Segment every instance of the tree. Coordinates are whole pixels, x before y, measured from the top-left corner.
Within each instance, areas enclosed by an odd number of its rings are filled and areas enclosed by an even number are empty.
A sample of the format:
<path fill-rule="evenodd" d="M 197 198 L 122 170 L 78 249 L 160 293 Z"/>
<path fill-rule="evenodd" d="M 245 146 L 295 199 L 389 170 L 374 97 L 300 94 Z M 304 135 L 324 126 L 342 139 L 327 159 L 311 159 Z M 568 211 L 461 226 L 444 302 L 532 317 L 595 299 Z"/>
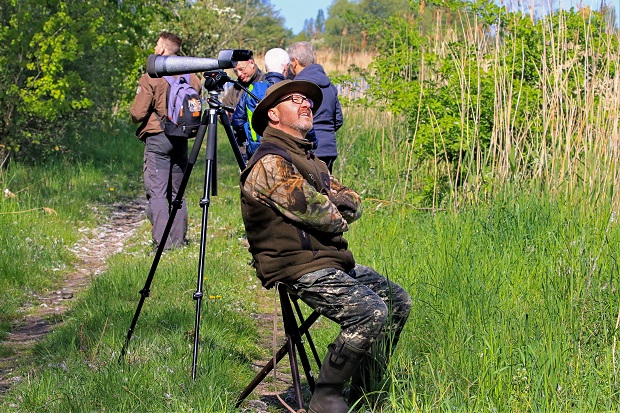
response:
<path fill-rule="evenodd" d="M 346 0 L 335 0 L 328 10 L 329 16 L 325 22 L 326 43 L 329 47 L 337 48 L 343 53 L 372 49 L 376 49 L 376 42 L 373 36 L 378 34 L 389 35 L 389 32 L 374 29 L 383 25 L 389 18 L 395 16 L 405 16 L 410 15 L 410 0 L 364 0 L 357 2 L 353 2 Z"/>
<path fill-rule="evenodd" d="M 0 87 L 4 92 L 0 97 L 0 111 L 3 115 L 0 127 L 0 151 L 25 156 L 36 157 L 46 152 L 62 150 L 70 125 L 87 124 L 111 109 L 121 96 L 126 85 L 123 80 L 132 72 L 139 45 L 134 42 L 143 35 L 143 27 L 137 24 L 149 21 L 157 6 L 147 6 L 136 0 L 126 0 L 118 3 L 105 0 L 87 0 L 79 2 L 60 0 L 11 0 L 0 5 Z"/>
<path fill-rule="evenodd" d="M 325 30 L 325 20 L 324 11 L 320 8 L 317 13 L 317 16 L 314 24 L 316 33 L 323 33 Z"/>
<path fill-rule="evenodd" d="M 151 54 L 158 34 L 163 30 L 179 33 L 185 40 L 184 49 L 186 54 L 213 57 L 223 48 L 247 48 L 261 51 L 283 44 L 292 34 L 284 28 L 283 21 L 267 0 L 30 0 L 4 0 L 0 5 L 0 93 L 0 163 L 8 152 L 22 158 L 39 159 L 43 154 L 71 150 L 70 131 L 99 125 L 117 114 L 127 117 L 125 108 L 132 100 L 137 78 L 144 69 L 147 54 Z"/>
<path fill-rule="evenodd" d="M 284 19 L 280 17 L 268 1 L 252 0 L 174 0 L 169 2 L 168 11 L 156 22 L 154 26 L 164 28 L 181 36 L 184 40 L 183 52 L 187 55 L 207 57 L 215 57 L 219 50 L 227 48 L 241 48 L 262 51 L 283 45 L 285 41 L 291 37 L 291 32 L 284 27 Z"/>
<path fill-rule="evenodd" d="M 358 24 L 360 11 L 358 5 L 347 0 L 335 0 L 328 10 L 328 17 L 325 22 L 325 30 L 326 46 L 340 51 L 340 54 L 358 50 L 361 44 L 361 31 Z"/>

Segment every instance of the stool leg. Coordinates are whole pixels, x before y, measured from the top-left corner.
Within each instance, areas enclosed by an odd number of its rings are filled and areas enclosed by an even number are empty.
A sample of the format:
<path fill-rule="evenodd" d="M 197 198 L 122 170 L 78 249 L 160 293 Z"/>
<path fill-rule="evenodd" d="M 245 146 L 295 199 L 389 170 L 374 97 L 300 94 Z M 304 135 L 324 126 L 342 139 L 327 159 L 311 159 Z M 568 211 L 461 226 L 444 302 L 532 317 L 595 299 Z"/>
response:
<path fill-rule="evenodd" d="M 314 392 L 315 382 L 311 367 L 302 338 L 302 334 L 297 324 L 297 321 L 290 302 L 292 302 L 297 305 L 296 301 L 285 291 L 281 291 L 281 304 L 284 317 L 286 323 L 285 328 L 298 350 L 299 357 L 309 385 L 312 392 Z M 302 315 L 298 313 L 302 326 L 304 322 Z M 307 330 L 305 334 L 308 339 L 310 336 Z"/>
<path fill-rule="evenodd" d="M 269 361 L 250 383 L 241 393 L 238 397 L 235 406 L 238 408 L 245 399 L 265 378 L 273 369 L 276 364 L 288 353 L 293 381 L 293 385 L 297 402 L 300 410 L 303 410 L 303 397 L 301 389 L 301 381 L 299 373 L 298 354 L 309 385 L 312 392 L 314 392 L 315 382 L 302 337 L 305 334 L 315 358 L 320 369 L 320 362 L 315 348 L 309 333 L 309 329 L 312 325 L 321 315 L 313 311 L 305 320 L 297 303 L 295 298 L 289 295 L 285 289 L 278 289 L 280 294 L 280 298 L 284 328 L 286 337 L 286 343 L 275 354 L 275 365 L 273 356 Z M 299 326 L 292 308 L 291 302 L 293 302 L 296 308 L 299 321 Z"/>
<path fill-rule="evenodd" d="M 300 330 L 300 334 L 303 335 L 305 334 L 308 344 L 317 364 L 320 370 L 321 364 L 321 360 L 315 346 L 309 331 L 305 331 L 303 334 Z M 302 313 L 298 303 L 298 299 L 292 299 L 294 305 L 301 325 L 305 322 Z M 311 314 L 309 318 L 317 315 L 316 311 L 315 313 Z"/>
<path fill-rule="evenodd" d="M 287 347 L 288 349 L 291 374 L 293 382 L 293 386 L 298 407 L 299 410 L 302 410 L 304 405 L 301 387 L 301 383 L 300 379 L 296 353 L 294 344 L 291 336 L 287 333 Z"/>

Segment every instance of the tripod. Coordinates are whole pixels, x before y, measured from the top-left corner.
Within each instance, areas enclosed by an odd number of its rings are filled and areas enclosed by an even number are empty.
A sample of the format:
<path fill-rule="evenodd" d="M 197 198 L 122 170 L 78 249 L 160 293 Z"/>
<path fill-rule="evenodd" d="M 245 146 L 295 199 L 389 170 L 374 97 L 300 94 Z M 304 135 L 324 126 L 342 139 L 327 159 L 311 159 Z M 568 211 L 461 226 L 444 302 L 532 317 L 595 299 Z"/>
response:
<path fill-rule="evenodd" d="M 219 100 L 219 94 L 223 89 L 223 85 L 228 82 L 235 83 L 249 94 L 256 98 L 251 92 L 237 82 L 232 80 L 222 71 L 210 71 L 205 73 L 204 85 L 209 94 L 208 102 L 209 106 L 208 110 L 203 113 L 200 126 L 188 159 L 188 163 L 176 196 L 172 203 L 169 217 L 144 286 L 140 292 L 141 296 L 118 361 L 123 361 L 145 300 L 150 295 L 150 287 L 152 282 L 177 212 L 182 206 L 184 193 L 190 176 L 199 154 L 205 135 L 207 136 L 206 151 L 206 167 L 203 196 L 199 202 L 202 209 L 200 250 L 199 257 L 197 287 L 192 297 L 196 302 L 196 309 L 193 350 L 192 379 L 196 378 L 197 361 L 199 338 L 201 305 L 203 296 L 204 264 L 206 249 L 208 212 L 210 204 L 210 195 L 217 196 L 216 160 L 217 138 L 217 122 L 218 118 L 223 125 L 238 164 L 241 171 L 245 168 L 245 162 L 238 146 L 226 111 L 231 109 L 223 106 Z"/>

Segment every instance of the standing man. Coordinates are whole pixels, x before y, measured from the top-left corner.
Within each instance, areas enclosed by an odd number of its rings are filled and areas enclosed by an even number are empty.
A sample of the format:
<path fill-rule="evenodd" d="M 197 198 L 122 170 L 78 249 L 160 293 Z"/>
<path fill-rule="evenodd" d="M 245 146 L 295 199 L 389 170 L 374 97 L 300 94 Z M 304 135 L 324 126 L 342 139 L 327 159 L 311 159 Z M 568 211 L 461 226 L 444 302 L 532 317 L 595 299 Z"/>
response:
<path fill-rule="evenodd" d="M 136 135 L 145 143 L 144 160 L 144 183 L 148 202 L 147 215 L 152 225 L 152 237 L 155 244 L 159 245 L 171 211 L 171 204 L 176 196 L 188 162 L 188 139 L 168 137 L 163 132 L 162 121 L 167 115 L 167 103 L 169 84 L 164 78 L 152 78 L 147 74 L 143 74 L 139 80 L 134 102 L 130 110 L 133 122 L 140 123 Z M 187 208 L 184 201 L 177 213 L 164 248 L 180 247 L 185 244 L 188 220 Z M 179 36 L 165 31 L 160 34 L 154 49 L 155 54 L 166 56 L 177 55 L 183 42 Z M 190 84 L 197 91 L 201 92 L 201 80 L 194 74 L 190 74 Z"/>
<path fill-rule="evenodd" d="M 331 174 L 334 162 L 338 155 L 336 139 L 336 131 L 343 125 L 343 116 L 336 87 L 330 81 L 321 65 L 314 63 L 314 56 L 312 45 L 308 42 L 296 42 L 287 49 L 291 59 L 290 70 L 295 76 L 294 80 L 305 80 L 313 82 L 321 88 L 323 95 L 323 100 L 314 117 L 314 128 L 309 135 L 309 139 L 313 141 L 312 134 L 316 134 L 317 147 L 315 151 L 316 156 L 327 164 Z"/>
<path fill-rule="evenodd" d="M 240 61 L 235 63 L 234 72 L 237 76 L 237 82 L 246 88 L 249 88 L 252 83 L 263 80 L 264 75 L 256 64 L 254 59 L 252 58 L 247 61 Z M 222 104 L 225 106 L 235 109 L 244 91 L 236 84 L 234 84 L 223 97 Z M 237 143 L 242 155 L 247 158 L 245 142 L 245 136 L 240 136 L 236 136 Z M 232 121 L 232 113 L 228 113 L 229 116 Z"/>
<path fill-rule="evenodd" d="M 328 353 L 321 366 L 309 407 L 310 413 L 346 413 L 350 409 L 342 396 L 344 385 L 352 378 L 349 402 L 354 403 L 363 395 L 376 390 L 410 311 L 411 299 L 405 290 L 368 267 L 356 263 L 343 236 L 349 225 L 361 216 L 361 199 L 357 193 L 339 183 L 330 173 L 326 165 L 312 154 L 312 144 L 305 136 L 312 128 L 314 114 L 321 105 L 323 94 L 318 86 L 308 81 L 285 80 L 271 86 L 255 110 L 252 122 L 253 127 L 262 137 L 261 144 L 240 177 L 242 215 L 257 275 L 264 287 L 271 288 L 278 282 L 283 283 L 313 309 L 341 326 L 340 333 L 328 348 Z"/>
<path fill-rule="evenodd" d="M 285 79 L 289 64 L 289 56 L 287 52 L 280 48 L 274 48 L 267 51 L 264 58 L 266 73 L 263 80 L 251 84 L 247 89 L 259 98 L 258 100 L 244 92 L 242 94 L 233 114 L 231 123 L 238 140 L 246 144 L 247 157 L 246 162 L 250 158 L 259 146 L 261 137 L 251 128 L 251 121 L 254 110 L 259 100 L 263 98 L 268 87 Z"/>

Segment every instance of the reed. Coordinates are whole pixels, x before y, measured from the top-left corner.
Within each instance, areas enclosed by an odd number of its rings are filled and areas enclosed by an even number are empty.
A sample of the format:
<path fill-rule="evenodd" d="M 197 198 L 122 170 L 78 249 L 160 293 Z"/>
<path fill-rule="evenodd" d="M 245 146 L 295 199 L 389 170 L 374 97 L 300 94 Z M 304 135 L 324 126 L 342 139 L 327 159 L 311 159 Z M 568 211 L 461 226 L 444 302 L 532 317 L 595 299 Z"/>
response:
<path fill-rule="evenodd" d="M 424 172 L 432 185 L 422 197 L 433 208 L 479 201 L 508 184 L 517 182 L 527 190 L 549 189 L 552 194 L 579 192 L 593 202 L 618 202 L 618 154 L 620 93 L 620 39 L 617 31 L 605 27 L 596 15 L 589 13 L 559 12 L 539 20 L 522 13 L 504 12 L 496 16 L 504 29 L 501 35 L 492 32 L 475 16 L 462 14 L 449 25 L 441 12 L 437 12 L 431 31 L 421 41 L 408 25 L 406 34 L 394 29 L 394 51 L 387 51 L 372 63 L 366 100 L 379 107 L 386 124 L 391 117 L 403 119 L 408 125 L 395 132 L 401 135 L 387 138 L 402 143 L 397 151 L 410 154 L 399 164 Z M 398 116 L 387 113 L 385 106 Z M 381 78 L 372 79 L 377 72 Z"/>

